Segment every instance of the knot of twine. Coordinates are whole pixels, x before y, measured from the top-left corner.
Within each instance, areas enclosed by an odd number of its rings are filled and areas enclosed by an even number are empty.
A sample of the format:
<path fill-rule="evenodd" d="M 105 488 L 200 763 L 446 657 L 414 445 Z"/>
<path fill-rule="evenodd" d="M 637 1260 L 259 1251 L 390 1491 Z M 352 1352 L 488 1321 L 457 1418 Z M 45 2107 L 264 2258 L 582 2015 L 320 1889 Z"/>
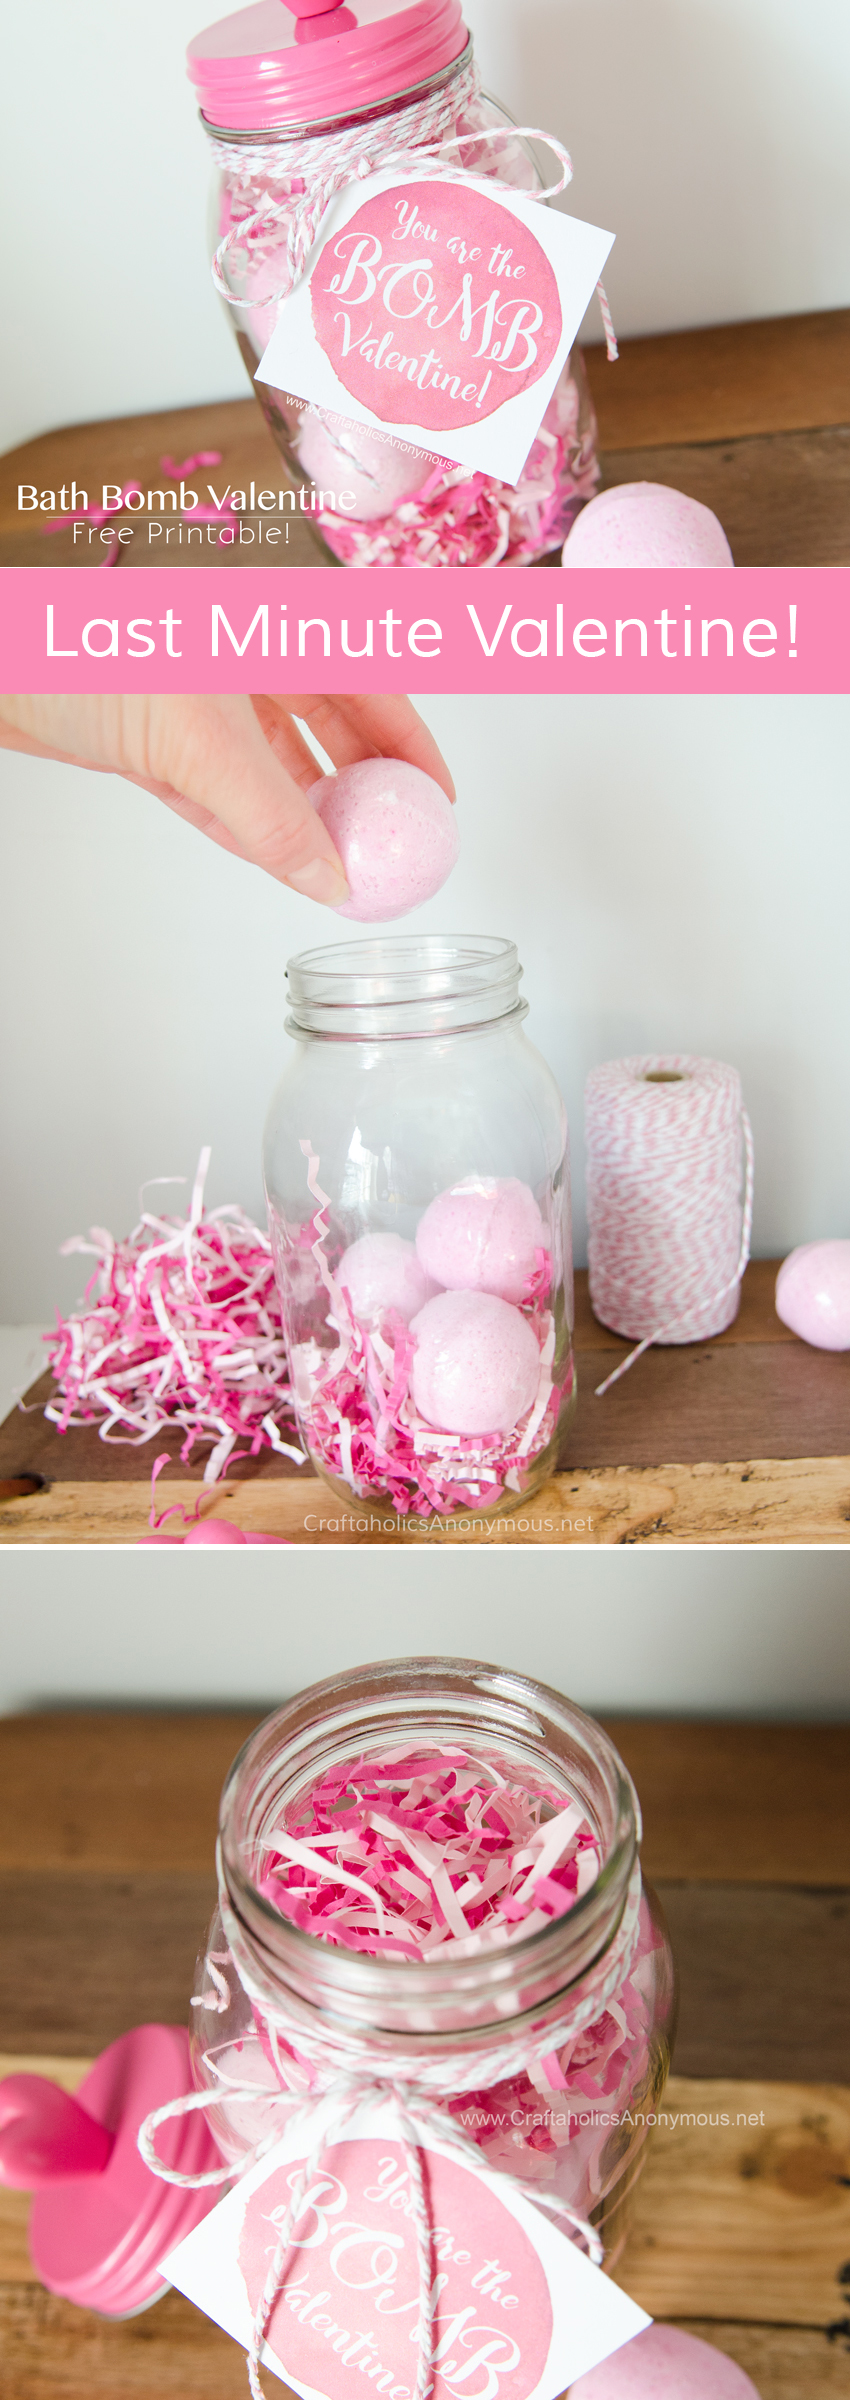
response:
<path fill-rule="evenodd" d="M 391 168 L 406 176 L 439 177 L 446 164 L 445 152 L 508 138 L 542 141 L 560 161 L 560 180 L 527 196 L 542 203 L 561 194 L 573 178 L 572 161 L 560 141 L 538 128 L 506 126 L 456 132 L 463 111 L 481 97 L 481 79 L 476 65 L 471 61 L 453 84 L 394 113 L 391 148 L 381 154 L 379 126 L 375 128 L 376 156 L 364 148 L 364 127 L 348 127 L 335 135 L 287 143 L 287 169 L 281 170 L 276 145 L 259 145 L 253 149 L 214 142 L 214 149 L 225 172 L 241 168 L 253 174 L 270 173 L 289 187 L 282 197 L 270 191 L 257 209 L 234 224 L 215 249 L 211 270 L 214 287 L 230 307 L 249 305 L 232 291 L 225 274 L 225 261 L 248 239 L 286 231 L 284 278 L 275 291 L 252 297 L 250 305 L 263 308 L 280 304 L 301 280 L 324 215 L 337 193 L 349 184 Z M 618 358 L 616 337 L 603 284 L 596 284 L 609 362 Z M 452 170 L 453 179 L 475 183 L 480 179 L 460 168 Z M 499 189 L 514 189 L 503 177 L 490 176 Z M 257 254 L 264 245 L 258 238 L 254 246 Z"/>
<path fill-rule="evenodd" d="M 606 1393 L 654 1343 L 698 1341 L 719 1330 L 718 1313 L 739 1285 L 749 1259 L 753 1208 L 754 1168 L 753 1136 L 736 1070 L 718 1062 L 685 1055 L 622 1059 L 593 1070 L 586 1088 L 588 1240 L 591 1305 L 600 1321 L 625 1334 L 641 1334 L 637 1345 L 596 1389 L 596 1397 Z M 742 1151 L 745 1185 L 741 1194 Z"/>
<path fill-rule="evenodd" d="M 422 2164 L 423 2135 L 439 2141 L 479 2173 L 482 2155 L 477 2144 L 417 2091 L 401 2083 L 351 2073 L 337 2077 L 322 2098 L 332 2104 L 322 2130 L 296 2180 L 255 2314 L 246 2362 L 252 2400 L 266 2400 L 259 2377 L 260 2360 L 271 2315 L 284 2281 L 284 2270 L 292 2238 L 328 2149 L 336 2143 L 363 2104 L 393 2104 L 410 2182 L 419 2279 L 419 2313 L 416 2400 L 429 2400 L 434 2388 L 433 2332 L 438 2296 L 433 2269 L 432 2223 Z M 165 2167 L 156 2155 L 155 2136 L 162 2123 L 219 2103 L 217 2092 L 186 2094 L 151 2113 L 139 2129 L 138 2148 L 145 2165 L 160 2179 L 190 2190 L 231 2181 L 235 2170 L 229 2165 L 193 2177 Z M 511 2176 L 510 2183 L 534 2206 L 547 2208 L 583 2242 L 593 2266 L 602 2265 L 603 2245 L 595 2229 L 558 2196 Z M 297 2132 L 315 2116 L 316 2101 L 313 2097 L 288 2115 L 287 2130 Z M 257 2098 L 257 2085 L 229 2086 L 231 2097 Z M 258 2148 L 257 2158 L 274 2145 L 276 2137 L 272 2132 Z M 291 2103 L 291 2094 L 281 2092 L 273 2101 Z M 507 2171 L 488 2167 L 497 2177 Z"/>

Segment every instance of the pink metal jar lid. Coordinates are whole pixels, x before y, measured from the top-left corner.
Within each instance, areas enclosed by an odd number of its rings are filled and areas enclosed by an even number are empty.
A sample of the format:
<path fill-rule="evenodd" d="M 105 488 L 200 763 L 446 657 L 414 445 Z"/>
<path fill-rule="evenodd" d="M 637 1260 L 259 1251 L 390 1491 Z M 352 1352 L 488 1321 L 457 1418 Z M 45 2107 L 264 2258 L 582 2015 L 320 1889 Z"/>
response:
<path fill-rule="evenodd" d="M 188 47 L 188 72 L 197 89 L 202 116 L 211 126 L 242 132 L 310 125 L 370 109 L 440 73 L 464 52 L 468 38 L 459 0 L 416 0 L 400 8 L 395 0 L 308 0 L 257 0 L 257 4 L 204 29 Z"/>

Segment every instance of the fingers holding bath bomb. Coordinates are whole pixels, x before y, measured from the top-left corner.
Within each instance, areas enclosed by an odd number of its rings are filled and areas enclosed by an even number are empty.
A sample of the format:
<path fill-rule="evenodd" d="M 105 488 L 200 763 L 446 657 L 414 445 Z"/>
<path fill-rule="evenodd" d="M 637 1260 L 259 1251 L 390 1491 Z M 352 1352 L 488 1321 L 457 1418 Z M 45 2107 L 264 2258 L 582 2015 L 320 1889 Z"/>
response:
<path fill-rule="evenodd" d="M 394 1309 L 407 1323 L 440 1288 L 421 1267 L 414 1244 L 391 1232 L 378 1232 L 361 1236 L 346 1249 L 337 1271 L 337 1281 L 347 1291 L 355 1317 L 369 1324 Z"/>
<path fill-rule="evenodd" d="M 421 1416 L 435 1429 L 472 1436 L 510 1433 L 531 1406 L 537 1393 L 540 1370 L 540 1350 L 532 1327 L 519 1310 L 491 1293 L 452 1290 L 439 1293 L 410 1321 L 416 1344 L 411 1377 L 412 1397 Z"/>
<path fill-rule="evenodd" d="M 561 565 L 566 568 L 662 568 L 733 567 L 734 562 L 727 538 L 716 516 L 707 507 L 675 489 L 646 482 L 614 486 L 599 494 L 578 513 L 564 546 Z"/>
<path fill-rule="evenodd" d="M 669 2324 L 653 2323 L 569 2387 L 568 2400 L 760 2400 L 757 2390 L 744 2370 L 723 2352 Z"/>
<path fill-rule="evenodd" d="M 548 1237 L 532 1190 L 518 1179 L 471 1176 L 437 1196 L 425 1211 L 416 1230 L 416 1251 L 424 1271 L 446 1289 L 488 1292 L 516 1305 L 529 1295 L 540 1248 L 548 1249 Z"/>
<path fill-rule="evenodd" d="M 354 763 L 318 781 L 306 795 L 325 825 L 343 861 L 350 895 L 336 913 L 363 922 L 382 922 L 402 916 L 434 895 L 442 887 L 457 860 L 459 845 L 455 810 L 439 785 L 419 768 L 402 761 L 374 757 Z"/>

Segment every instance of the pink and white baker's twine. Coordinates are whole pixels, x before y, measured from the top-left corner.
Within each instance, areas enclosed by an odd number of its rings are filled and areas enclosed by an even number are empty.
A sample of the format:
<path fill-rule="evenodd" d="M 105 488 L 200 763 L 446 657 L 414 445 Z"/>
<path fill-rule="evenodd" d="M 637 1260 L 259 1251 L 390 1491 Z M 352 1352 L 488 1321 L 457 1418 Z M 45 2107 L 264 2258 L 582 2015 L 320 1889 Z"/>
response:
<path fill-rule="evenodd" d="M 753 1142 L 737 1071 L 724 1063 L 685 1054 L 635 1057 L 609 1062 L 593 1070 L 586 1085 L 587 1202 L 590 1299 L 596 1317 L 615 1331 L 638 1339 L 636 1348 L 596 1390 L 601 1397 L 654 1342 L 677 1344 L 708 1339 L 724 1329 L 736 1315 L 740 1282 L 749 1257 L 753 1199 Z"/>
<path fill-rule="evenodd" d="M 241 169 L 252 181 L 259 175 L 275 181 L 280 193 L 268 191 L 260 206 L 225 233 L 214 254 L 211 277 L 218 292 L 231 306 L 245 305 L 229 286 L 224 271 L 225 260 L 250 236 L 259 241 L 266 232 L 285 232 L 285 267 L 279 287 L 252 305 L 274 306 L 288 296 L 303 274 L 323 218 L 335 195 L 347 185 L 389 168 L 405 176 L 441 175 L 447 170 L 446 151 L 497 142 L 501 137 L 542 142 L 553 151 L 562 166 L 559 180 L 541 191 L 532 188 L 528 196 L 541 201 L 561 195 L 573 177 L 572 161 L 558 140 L 537 128 L 506 126 L 456 132 L 464 111 L 479 99 L 482 87 L 477 67 L 472 63 L 449 85 L 393 114 L 390 147 L 382 147 L 381 119 L 371 131 L 355 124 L 335 133 L 292 140 L 286 144 L 286 165 L 282 165 L 279 145 L 237 145 L 219 140 L 213 144 L 220 166 L 229 178 Z M 617 344 L 602 283 L 597 284 L 609 360 L 617 358 Z M 462 168 L 448 168 L 453 179 L 476 180 Z"/>

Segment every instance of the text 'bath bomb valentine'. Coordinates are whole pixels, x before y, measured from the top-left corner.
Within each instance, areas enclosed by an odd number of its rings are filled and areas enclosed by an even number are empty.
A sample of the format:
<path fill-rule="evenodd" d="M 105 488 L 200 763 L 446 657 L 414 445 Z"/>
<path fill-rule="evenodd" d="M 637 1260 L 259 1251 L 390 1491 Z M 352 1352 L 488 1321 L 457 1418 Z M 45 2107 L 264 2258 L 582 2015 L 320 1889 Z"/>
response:
<path fill-rule="evenodd" d="M 516 1304 L 529 1297 L 540 1249 L 549 1248 L 543 1221 L 531 1188 L 518 1179 L 471 1176 L 438 1195 L 425 1210 L 416 1232 L 416 1249 L 421 1265 L 437 1284 L 451 1289 L 488 1292 Z"/>
<path fill-rule="evenodd" d="M 318 781 L 306 795 L 326 826 L 343 862 L 350 895 L 336 913 L 365 923 L 396 919 L 431 898 L 442 887 L 458 858 L 459 842 L 455 810 L 437 782 L 417 768 L 402 761 L 376 758 L 358 761 Z"/>
<path fill-rule="evenodd" d="M 393 1309 L 406 1323 L 437 1292 L 438 1286 L 423 1270 L 413 1243 L 389 1231 L 363 1235 L 346 1249 L 337 1271 L 337 1280 L 348 1294 L 355 1317 L 364 1322 L 372 1322 Z"/>
<path fill-rule="evenodd" d="M 652 2323 L 569 2388 L 569 2400 L 760 2400 L 757 2391 L 747 2374 L 723 2352 L 667 2323 Z"/>
<path fill-rule="evenodd" d="M 410 1323 L 416 1342 L 411 1379 L 414 1402 L 425 1422 L 438 1429 L 471 1436 L 510 1432 L 535 1400 L 540 1374 L 540 1352 L 532 1327 L 519 1310 L 495 1296 L 481 1292 L 452 1290 L 439 1293 Z"/>
<path fill-rule="evenodd" d="M 715 568 L 735 566 L 724 530 L 711 510 L 684 493 L 648 482 L 613 486 L 595 497 L 579 513 L 563 546 L 562 565 L 566 568 L 680 568 Z"/>
<path fill-rule="evenodd" d="M 776 1287 L 776 1310 L 781 1320 L 802 1339 L 813 1346 L 836 1351 L 850 1350 L 850 1239 L 812 1242 L 796 1248 L 783 1263 L 778 1273 Z"/>

